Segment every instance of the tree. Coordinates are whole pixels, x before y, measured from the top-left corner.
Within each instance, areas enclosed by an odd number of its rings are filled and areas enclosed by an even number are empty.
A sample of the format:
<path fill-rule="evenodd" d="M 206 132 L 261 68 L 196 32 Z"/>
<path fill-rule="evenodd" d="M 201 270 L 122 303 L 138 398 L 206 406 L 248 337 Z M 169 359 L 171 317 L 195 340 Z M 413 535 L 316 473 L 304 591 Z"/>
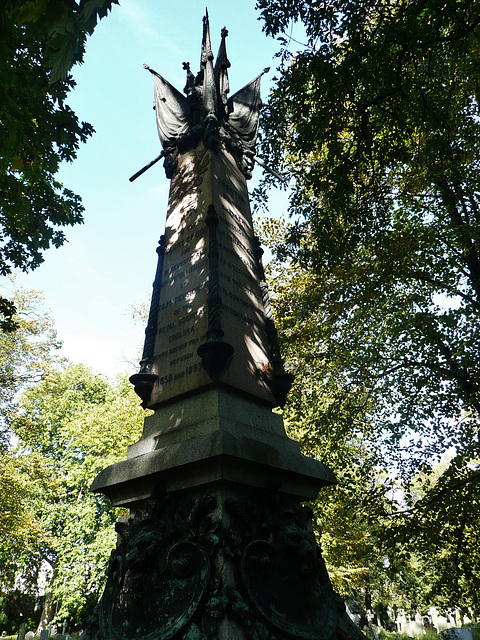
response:
<path fill-rule="evenodd" d="M 392 470 L 400 476 L 405 496 L 418 473 L 431 475 L 443 452 L 452 447 L 454 454 L 439 482 L 436 501 L 422 500 L 409 505 L 404 516 L 408 522 L 398 539 L 412 548 L 427 543 L 418 524 L 436 515 L 458 514 L 459 525 L 444 528 L 452 548 L 475 541 L 471 531 L 478 526 L 480 375 L 478 356 L 480 329 L 480 206 L 479 44 L 480 6 L 472 0 L 446 4 L 437 0 L 345 1 L 333 5 L 306 0 L 300 3 L 258 0 L 267 34 L 278 35 L 294 20 L 302 22 L 307 41 L 300 51 L 290 54 L 288 37 L 283 39 L 278 81 L 264 112 L 262 152 L 267 163 L 280 168 L 293 179 L 290 209 L 293 219 L 280 254 L 298 263 L 304 285 L 291 296 L 289 325 L 284 318 L 286 302 L 276 299 L 284 337 L 294 349 L 308 339 L 310 355 L 317 354 L 327 366 L 319 372 L 318 391 L 334 377 L 338 382 L 340 400 L 323 412 L 322 428 L 336 411 L 336 419 L 372 425 Z M 451 604 L 459 595 L 458 584 L 467 601 L 479 589 L 480 577 L 473 561 L 461 568 L 452 556 L 437 584 Z"/>
<path fill-rule="evenodd" d="M 6 449 L 0 449 L 0 484 L 2 488 L 0 495 L 0 589 L 3 593 L 13 586 L 21 564 L 29 564 L 29 559 L 39 545 L 45 544 L 49 534 L 44 530 L 37 516 L 41 503 L 40 496 L 49 491 L 50 485 L 49 477 L 44 473 L 39 456 L 31 455 L 16 456 L 13 451 Z"/>
<path fill-rule="evenodd" d="M 15 404 L 15 399 L 20 390 L 38 383 L 61 362 L 56 352 L 60 346 L 52 320 L 43 306 L 43 296 L 37 291 L 18 288 L 4 296 L 17 308 L 14 320 L 17 326 L 16 332 L 0 333 L 0 484 L 2 488 L 0 495 L 0 564 L 1 586 L 13 581 L 18 568 L 15 558 L 25 557 L 46 535 L 35 514 L 39 504 L 39 496 L 48 491 L 51 484 L 38 455 L 32 451 L 21 456 L 16 455 L 13 445 L 14 439 L 8 423 L 8 418 Z"/>
<path fill-rule="evenodd" d="M 480 544 L 478 512 L 480 505 L 478 486 L 480 475 L 465 472 L 458 460 L 458 455 L 450 461 L 441 463 L 427 476 L 420 474 L 410 488 L 406 496 L 407 509 L 399 514 L 392 526 L 391 541 L 402 545 L 407 557 L 414 558 L 424 582 L 424 588 L 416 591 L 418 605 L 433 602 L 442 610 L 456 605 L 464 615 L 478 617 L 480 611 L 478 590 L 480 567 L 477 550 Z M 413 536 L 411 529 L 414 524 L 415 530 Z"/>
<path fill-rule="evenodd" d="M 93 32 L 98 19 L 106 15 L 114 0 L 82 0 L 78 3 L 59 0 L 4 0 L 0 9 L 0 270 L 2 276 L 11 273 L 13 267 L 28 271 L 43 262 L 42 252 L 50 246 L 60 247 L 65 239 L 62 227 L 82 222 L 82 207 L 80 198 L 56 180 L 55 176 L 62 161 L 74 161 L 80 142 L 85 142 L 93 132 L 92 125 L 80 121 L 66 102 L 68 94 L 76 85 L 69 72 L 73 65 L 82 62 L 87 36 Z M 0 329 L 14 330 L 14 306 L 6 298 L 0 298 Z"/>
<path fill-rule="evenodd" d="M 7 450 L 9 442 L 9 438 L 6 417 L 17 393 L 23 387 L 40 382 L 44 376 L 58 364 L 60 360 L 57 352 L 62 343 L 58 340 L 53 321 L 43 306 L 43 295 L 37 291 L 18 287 L 10 291 L 5 291 L 3 296 L 16 310 L 16 314 L 13 318 L 17 328 L 13 333 L 0 333 L 0 450 Z M 15 287 L 13 278 L 10 283 Z"/>
<path fill-rule="evenodd" d="M 417 417 L 425 416 L 425 424 L 419 423 L 415 432 L 412 415 L 409 431 L 405 431 L 405 422 L 391 414 L 396 392 L 393 376 L 375 386 L 371 384 L 372 363 L 367 361 L 380 346 L 391 359 L 397 355 L 393 341 L 383 345 L 386 335 L 382 310 L 366 298 L 353 314 L 342 313 L 341 295 L 343 283 L 296 264 L 272 260 L 267 267 L 270 291 L 288 370 L 297 376 L 283 412 L 287 431 L 301 443 L 305 453 L 321 459 L 331 467 L 339 481 L 339 487 L 321 492 L 314 506 L 317 532 L 321 538 L 326 561 L 335 586 L 345 596 L 365 594 L 368 604 L 387 603 L 414 609 L 433 604 L 443 607 L 476 607 L 479 575 L 475 555 L 467 552 L 477 544 L 478 519 L 474 447 L 468 431 L 462 433 L 461 425 L 452 425 L 440 414 L 437 425 L 428 402 L 415 408 Z M 272 250 L 283 242 L 288 229 L 280 221 L 265 220 L 258 230 L 264 243 Z M 435 454 L 452 445 L 453 439 L 459 443 L 439 472 Z M 445 421 L 445 433 L 440 430 L 442 417 Z"/>
<path fill-rule="evenodd" d="M 26 390 L 21 396 L 16 407 L 9 415 L 9 426 L 19 439 L 18 457 L 36 455 L 50 486 L 39 498 L 35 508 L 35 518 L 44 535 L 38 538 L 36 546 L 28 550 L 27 559 L 24 554 L 15 558 L 17 571 L 23 569 L 25 578 L 30 574 L 33 580 L 44 562 L 50 565 L 52 573 L 47 601 L 50 615 L 79 624 L 81 618 L 95 602 L 102 585 L 108 556 L 115 542 L 115 533 L 113 525 L 119 514 L 104 496 L 91 494 L 88 489 L 95 475 L 106 466 L 126 457 L 126 447 L 140 435 L 144 414 L 128 381 L 121 380 L 113 386 L 83 365 L 70 364 L 64 369 L 53 371 L 37 385 Z"/>
<path fill-rule="evenodd" d="M 47 599 L 48 615 L 67 617 L 75 623 L 94 601 L 102 582 L 106 561 L 115 536 L 113 525 L 119 513 L 104 497 L 91 495 L 88 488 L 96 474 L 107 465 L 126 457 L 126 446 L 139 435 L 144 414 L 128 381 L 120 378 L 114 385 L 82 365 L 69 364 L 55 353 L 60 346 L 52 320 L 42 306 L 42 295 L 35 291 L 18 289 L 4 295 L 12 299 L 17 310 L 15 318 L 18 330 L 0 334 L 0 483 L 0 587 L 5 592 L 11 589 L 20 573 L 25 583 L 33 587 L 40 570 L 48 562 L 53 572 Z"/>

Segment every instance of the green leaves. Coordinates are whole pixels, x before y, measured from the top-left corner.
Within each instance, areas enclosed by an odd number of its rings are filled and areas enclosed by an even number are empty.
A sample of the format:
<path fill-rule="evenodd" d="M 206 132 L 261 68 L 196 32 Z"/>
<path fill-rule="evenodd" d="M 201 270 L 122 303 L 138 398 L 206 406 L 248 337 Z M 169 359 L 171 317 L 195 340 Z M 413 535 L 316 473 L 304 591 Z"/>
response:
<path fill-rule="evenodd" d="M 40 383 L 24 391 L 15 407 L 8 414 L 9 427 L 18 439 L 17 460 L 21 465 L 32 456 L 36 457 L 41 472 L 48 481 L 48 491 L 37 491 L 34 503 L 27 495 L 25 509 L 34 524 L 28 555 L 31 564 L 38 570 L 45 559 L 53 567 L 54 573 L 49 588 L 56 604 L 57 616 L 67 618 L 78 624 L 87 609 L 93 605 L 103 584 L 105 566 L 115 538 L 113 525 L 119 514 L 103 496 L 94 495 L 89 492 L 89 486 L 98 472 L 110 464 L 126 457 L 126 447 L 140 436 L 144 414 L 132 389 L 123 380 L 113 386 L 83 365 L 70 365 L 49 372 Z M 18 573 L 25 561 L 24 554 L 14 552 L 10 545 L 10 564 Z M 32 475 L 27 475 L 26 486 L 32 482 Z M 13 522 L 12 528 L 15 532 L 17 527 Z"/>
<path fill-rule="evenodd" d="M 359 242 L 350 262 L 331 266 L 320 263 L 317 267 L 273 261 L 268 267 L 269 284 L 287 370 L 297 376 L 283 413 L 289 433 L 301 442 L 304 452 L 327 463 L 340 480 L 340 487 L 320 497 L 315 508 L 325 556 L 337 588 L 345 594 L 364 590 L 402 606 L 436 602 L 440 606 L 471 606 L 477 602 L 478 576 L 475 558 L 462 553 L 460 562 L 454 559 L 462 543 L 473 549 L 477 541 L 479 485 L 478 403 L 478 315 L 468 299 L 454 293 L 459 282 L 444 276 L 451 273 L 442 266 L 451 258 L 437 252 L 438 228 L 420 225 L 406 210 L 396 209 L 391 226 L 382 239 Z M 258 228 L 263 241 L 273 249 L 286 240 L 287 225 L 270 220 Z M 442 454 L 456 452 L 447 471 L 438 467 Z M 315 236 L 305 224 L 301 243 L 315 244 Z M 446 524 L 464 518 L 465 527 Z M 464 571 L 473 576 L 469 582 L 462 579 Z M 461 581 L 461 590 L 451 587 Z"/>
<path fill-rule="evenodd" d="M 145 415 L 131 386 L 125 378 L 112 383 L 83 365 L 67 364 L 54 354 L 59 346 L 51 319 L 42 308 L 42 297 L 38 292 L 17 290 L 10 296 L 18 311 L 16 332 L 0 334 L 0 393 L 1 409 L 0 432 L 0 585 L 3 591 L 11 590 L 20 572 L 25 583 L 35 585 L 40 570 L 47 562 L 53 572 L 49 590 L 59 616 L 78 625 L 82 615 L 92 607 L 102 586 L 105 567 L 115 536 L 113 525 L 118 515 L 106 498 L 89 493 L 89 487 L 97 473 L 108 465 L 126 457 L 127 446 L 139 437 Z"/>
<path fill-rule="evenodd" d="M 391 602 L 403 594 L 411 606 L 435 602 L 441 606 L 479 607 L 480 573 L 474 550 L 478 545 L 480 374 L 478 362 L 480 327 L 480 140 L 478 76 L 480 64 L 479 34 L 480 10 L 476 0 L 453 3 L 409 0 L 321 3 L 310 1 L 292 4 L 261 0 L 257 3 L 269 34 L 288 33 L 290 21 L 301 20 L 308 38 L 307 45 L 293 55 L 284 39 L 278 81 L 263 112 L 262 154 L 265 161 L 293 178 L 290 218 L 277 255 L 290 261 L 272 266 L 274 303 L 288 368 L 297 376 L 284 416 L 308 453 L 321 457 L 346 484 L 321 501 L 318 513 L 327 560 L 331 563 L 338 588 L 347 591 L 361 588 Z M 395 479 L 391 495 L 377 491 L 388 478 Z M 451 458 L 446 468 L 438 465 L 447 451 Z"/>
<path fill-rule="evenodd" d="M 69 73 L 74 64 L 82 62 L 87 35 L 92 33 L 98 19 L 106 15 L 112 4 L 112 0 L 93 0 L 78 3 L 59 0 L 6 0 L 0 10 L 0 275 L 10 274 L 14 267 L 25 271 L 36 268 L 43 260 L 43 252 L 50 246 L 60 247 L 65 239 L 61 227 L 82 223 L 83 208 L 80 198 L 54 179 L 61 161 L 74 161 L 80 142 L 85 142 L 93 132 L 92 125 L 80 121 L 72 110 L 65 104 L 66 97 L 75 84 Z M 6 315 L 3 325 L 6 330 L 12 328 Z"/>

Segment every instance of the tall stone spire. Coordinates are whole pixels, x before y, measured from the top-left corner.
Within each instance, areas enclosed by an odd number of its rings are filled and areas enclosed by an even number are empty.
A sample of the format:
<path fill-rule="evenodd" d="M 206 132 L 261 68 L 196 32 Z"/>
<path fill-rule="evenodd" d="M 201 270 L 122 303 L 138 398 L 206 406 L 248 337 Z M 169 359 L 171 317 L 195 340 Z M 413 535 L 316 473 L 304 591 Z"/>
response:
<path fill-rule="evenodd" d="M 293 378 L 285 372 L 274 333 L 259 250 L 255 242 L 247 188 L 245 180 L 252 166 L 260 107 L 260 75 L 229 99 L 228 60 L 225 41 L 228 31 L 223 27 L 218 55 L 214 66 L 210 35 L 209 21 L 207 13 L 204 19 L 199 72 L 195 78 L 189 64 L 183 63 L 187 73 L 185 98 L 159 74 L 148 67 L 153 76 L 157 130 L 166 155 L 165 162 L 171 185 L 165 235 L 158 249 L 159 259 L 140 370 L 131 379 L 145 406 L 153 408 L 179 395 L 195 392 L 214 384 L 246 393 L 272 405 L 282 405 Z"/>
<path fill-rule="evenodd" d="M 246 181 L 252 167 L 260 103 L 260 75 L 229 98 L 225 29 L 215 65 L 212 60 L 208 16 L 204 19 L 200 70 L 195 77 L 187 62 L 185 97 L 152 69 L 157 126 L 171 182 L 165 230 L 157 248 L 158 260 L 140 370 L 130 378 L 145 407 L 153 411 L 145 420 L 141 439 L 128 447 L 127 459 L 105 468 L 95 479 L 90 490 L 106 494 L 115 506 L 127 507 L 131 514 L 117 523 L 118 543 L 109 563 L 106 586 L 87 634 L 94 640 L 286 640 L 360 640 L 362 636 L 349 620 L 342 602 L 335 596 L 310 524 L 312 513 L 300 501 L 315 498 L 320 489 L 336 482 L 327 465 L 302 455 L 299 444 L 286 436 L 282 416 L 271 409 L 283 405 L 293 377 L 285 371 L 269 301 L 258 241 L 254 235 Z"/>

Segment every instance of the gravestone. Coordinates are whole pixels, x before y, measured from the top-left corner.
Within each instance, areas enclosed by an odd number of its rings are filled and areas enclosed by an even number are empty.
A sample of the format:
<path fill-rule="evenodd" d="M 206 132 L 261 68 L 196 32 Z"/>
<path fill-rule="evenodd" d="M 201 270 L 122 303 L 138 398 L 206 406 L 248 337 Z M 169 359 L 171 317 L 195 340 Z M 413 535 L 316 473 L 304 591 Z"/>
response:
<path fill-rule="evenodd" d="M 99 640 L 185 639 L 202 640 L 207 638 L 328 640 L 363 637 L 346 613 L 344 602 L 334 594 L 311 525 L 312 511 L 301 502 L 316 497 L 321 488 L 335 483 L 334 475 L 324 463 L 302 456 L 299 444 L 286 436 L 281 414 L 271 410 L 284 404 L 293 377 L 285 371 L 268 298 L 259 243 L 254 236 L 246 182 L 252 171 L 260 105 L 260 75 L 230 98 L 225 28 L 215 63 L 211 48 L 208 15 L 204 18 L 200 71 L 195 77 L 187 62 L 185 97 L 148 66 L 154 82 L 156 118 L 166 173 L 171 182 L 165 229 L 157 248 L 158 260 L 140 370 L 130 378 L 144 406 L 155 412 L 145 419 L 142 437 L 128 448 L 127 459 L 104 469 L 94 481 L 90 490 L 106 494 L 115 506 L 128 507 L 130 515 L 117 522 L 118 543 L 110 558 L 105 590 L 86 632 Z"/>
<path fill-rule="evenodd" d="M 24 640 L 25 638 L 26 633 L 27 629 L 26 623 L 21 623 L 19 626 L 18 634 L 17 636 L 17 640 Z"/>

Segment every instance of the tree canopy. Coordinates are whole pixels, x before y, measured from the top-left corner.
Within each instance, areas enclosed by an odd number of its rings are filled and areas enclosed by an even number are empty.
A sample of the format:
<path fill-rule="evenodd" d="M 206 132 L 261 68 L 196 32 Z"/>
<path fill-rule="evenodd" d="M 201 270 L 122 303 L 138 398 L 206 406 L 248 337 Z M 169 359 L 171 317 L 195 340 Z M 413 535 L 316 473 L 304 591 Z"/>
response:
<path fill-rule="evenodd" d="M 93 127 L 85 122 L 81 122 L 66 102 L 69 93 L 76 84 L 69 70 L 83 59 L 87 36 L 92 33 L 98 20 L 106 14 L 115 0 L 82 0 L 78 3 L 59 0 L 4 0 L 0 9 L 0 276 L 8 275 L 14 267 L 27 271 L 36 267 L 43 261 L 42 252 L 50 246 L 60 247 L 65 239 L 62 227 L 82 222 L 82 206 L 80 197 L 59 182 L 55 177 L 61 162 L 74 160 L 80 143 L 85 141 L 93 132 Z M 0 329 L 11 330 L 15 327 L 13 319 L 15 310 L 8 298 L 0 298 Z"/>
<path fill-rule="evenodd" d="M 29 593 L 34 593 L 38 574 L 49 565 L 50 575 L 44 614 L 47 625 L 53 614 L 77 624 L 81 616 L 93 605 L 102 586 L 105 567 L 115 536 L 113 525 L 119 513 L 104 497 L 91 494 L 88 489 L 95 475 L 106 466 L 126 456 L 126 446 L 138 438 L 144 415 L 131 385 L 125 378 L 112 383 L 84 366 L 69 363 L 57 355 L 58 343 L 52 319 L 43 307 L 41 293 L 18 288 L 9 295 L 18 311 L 14 319 L 19 328 L 13 332 L 0 334 L 0 375 L 2 380 L 0 403 L 0 588 L 3 593 L 10 593 L 19 575 Z"/>
<path fill-rule="evenodd" d="M 39 291 L 22 288 L 16 288 L 12 279 L 10 287 L 15 290 L 9 292 L 7 285 L 3 289 L 3 296 L 16 310 L 16 314 L 13 318 L 17 328 L 14 332 L 0 334 L 0 450 L 7 450 L 9 443 L 9 433 L 7 421 L 7 416 L 14 404 L 16 395 L 23 388 L 40 382 L 47 373 L 55 368 L 61 360 L 57 352 L 61 345 L 56 333 L 53 320 L 45 308 L 43 296 Z"/>
<path fill-rule="evenodd" d="M 46 604 L 54 603 L 54 609 L 45 612 L 47 625 L 53 616 L 79 624 L 81 618 L 95 603 L 103 584 L 106 562 L 115 541 L 114 525 L 119 513 L 104 496 L 94 495 L 88 489 L 95 475 L 106 466 L 126 457 L 126 447 L 140 435 L 144 414 L 127 380 L 119 380 L 115 386 L 83 365 L 70 364 L 49 373 L 40 383 L 25 390 L 8 416 L 9 427 L 18 440 L 17 447 L 7 456 L 12 465 L 5 472 L 11 485 L 24 488 L 13 500 L 12 492 L 5 492 L 11 499 L 6 505 L 5 514 L 15 520 L 12 537 L 0 535 L 0 568 L 7 587 L 18 574 L 35 586 L 40 571 L 47 564 L 51 571 Z M 22 546 L 15 544 L 18 532 L 31 533 Z M 27 521 L 19 522 L 18 513 L 23 514 Z"/>
<path fill-rule="evenodd" d="M 290 219 L 277 254 L 289 264 L 290 275 L 274 279 L 275 300 L 281 333 L 299 384 L 288 410 L 303 426 L 305 446 L 320 446 L 320 456 L 331 455 L 326 434 L 334 432 L 351 442 L 361 441 L 377 459 L 366 468 L 386 471 L 401 484 L 401 499 L 384 503 L 396 513 L 383 520 L 386 530 L 381 547 L 398 558 L 397 550 L 419 551 L 436 600 L 478 607 L 480 575 L 472 555 L 461 551 L 477 543 L 480 466 L 480 374 L 478 358 L 480 329 L 480 97 L 478 80 L 480 64 L 480 5 L 475 1 L 404 0 L 333 3 L 257 1 L 267 34 L 280 36 L 281 48 L 277 82 L 263 114 L 263 159 L 289 176 L 291 186 Z M 302 23 L 306 40 L 300 47 L 287 36 L 293 21 Z M 438 465 L 448 458 L 448 464 L 437 478 Z M 369 489 L 375 491 L 374 473 Z"/>
<path fill-rule="evenodd" d="M 409 387 L 397 389 L 398 380 L 393 375 L 373 386 L 371 376 L 378 372 L 368 359 L 373 345 L 387 338 L 381 328 L 380 310 L 365 302 L 358 314 L 337 313 L 342 307 L 324 297 L 336 283 L 332 277 L 323 279 L 308 268 L 272 260 L 267 269 L 271 295 L 287 367 L 296 377 L 283 412 L 289 434 L 300 441 L 306 455 L 318 457 L 330 466 L 339 480 L 339 486 L 321 492 L 314 506 L 316 524 L 330 573 L 338 590 L 344 595 L 367 595 L 367 603 L 396 604 L 414 612 L 417 606 L 426 613 L 429 606 L 460 608 L 465 612 L 478 609 L 479 569 L 474 549 L 480 544 L 479 531 L 478 453 L 472 425 L 451 421 L 435 406 L 430 405 L 426 388 L 424 406 L 411 405 L 406 415 L 397 416 L 393 410 L 395 397 L 407 392 Z M 264 222 L 260 234 L 272 250 L 279 245 L 286 230 L 275 220 Z M 443 389 L 446 403 L 452 390 Z M 458 397 L 450 398 L 453 407 L 458 406 Z M 392 360 L 397 353 L 391 340 Z"/>

